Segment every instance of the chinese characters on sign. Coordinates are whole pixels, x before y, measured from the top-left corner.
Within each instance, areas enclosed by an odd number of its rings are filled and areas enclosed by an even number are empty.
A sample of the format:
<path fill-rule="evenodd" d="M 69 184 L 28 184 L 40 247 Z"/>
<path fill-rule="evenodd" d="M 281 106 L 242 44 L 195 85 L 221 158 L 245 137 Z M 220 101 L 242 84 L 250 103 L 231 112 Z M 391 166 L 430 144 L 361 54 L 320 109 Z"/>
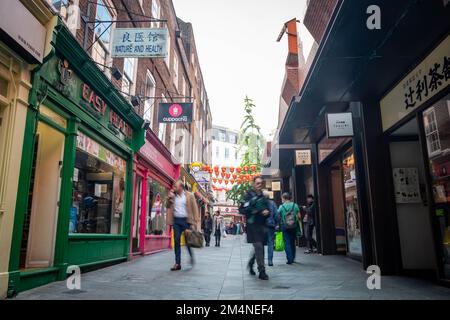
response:
<path fill-rule="evenodd" d="M 450 36 L 449 36 L 440 44 L 413 70 L 395 87 L 382 99 L 380 103 L 383 126 L 384 131 L 388 129 L 408 114 L 425 103 L 450 85 Z"/>
<path fill-rule="evenodd" d="M 130 57 L 145 57 L 156 58 L 158 57 L 165 58 L 167 54 L 167 29 L 163 28 L 116 28 L 114 31 L 112 47 L 112 57 L 123 57 L 121 58 Z"/>

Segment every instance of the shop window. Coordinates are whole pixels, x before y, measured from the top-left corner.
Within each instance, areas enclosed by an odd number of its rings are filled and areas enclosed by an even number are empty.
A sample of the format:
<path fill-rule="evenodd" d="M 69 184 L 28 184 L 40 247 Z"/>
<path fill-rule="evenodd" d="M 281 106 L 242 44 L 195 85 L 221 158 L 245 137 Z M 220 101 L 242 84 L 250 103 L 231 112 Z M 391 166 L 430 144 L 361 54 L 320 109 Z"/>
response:
<path fill-rule="evenodd" d="M 146 226 L 146 235 L 166 235 L 167 224 L 166 221 L 166 203 L 168 194 L 167 189 L 155 180 L 149 178 L 148 185 L 147 211 Z"/>
<path fill-rule="evenodd" d="M 225 152 L 224 157 L 225 155 L 225 160 L 228 160 L 230 157 L 230 152 L 229 148 L 225 148 Z"/>
<path fill-rule="evenodd" d="M 445 264 L 445 277 L 450 279 L 450 116 L 448 108 L 450 104 L 450 95 L 447 95 L 445 98 L 439 101 L 423 113 L 423 121 L 427 143 L 432 182 L 432 186 L 435 206 L 435 215 L 438 221 Z"/>
<path fill-rule="evenodd" d="M 156 19 L 160 19 L 161 15 L 161 8 L 159 2 L 159 0 L 152 0 L 151 3 L 151 12 L 152 18 Z M 159 22 L 152 22 L 152 27 L 159 27 Z"/>
<path fill-rule="evenodd" d="M 360 218 L 357 188 L 355 162 L 353 150 L 352 149 L 344 154 L 342 164 L 342 171 L 344 183 L 345 206 L 346 218 L 348 250 L 351 254 L 362 255 L 361 231 L 360 226 Z"/>
<path fill-rule="evenodd" d="M 73 203 L 70 214 L 70 222 L 69 233 L 75 233 L 100 234 L 121 234 L 124 208 L 126 161 L 92 139 L 80 132 L 78 132 L 75 165 L 73 177 Z"/>
<path fill-rule="evenodd" d="M 424 125 L 428 150 L 430 155 L 434 154 L 441 150 L 439 135 L 436 118 L 436 113 L 434 108 L 431 108 L 424 113 Z"/>

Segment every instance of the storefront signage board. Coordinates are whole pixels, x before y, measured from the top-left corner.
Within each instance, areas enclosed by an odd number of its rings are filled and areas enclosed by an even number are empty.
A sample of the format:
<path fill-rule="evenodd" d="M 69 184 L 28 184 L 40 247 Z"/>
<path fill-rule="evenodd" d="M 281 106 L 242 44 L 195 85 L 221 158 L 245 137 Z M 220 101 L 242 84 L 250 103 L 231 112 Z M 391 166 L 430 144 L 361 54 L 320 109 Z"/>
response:
<path fill-rule="evenodd" d="M 279 181 L 273 181 L 272 184 L 272 188 L 271 188 L 272 190 L 270 191 L 280 191 L 281 189 L 281 182 Z"/>
<path fill-rule="evenodd" d="M 351 112 L 344 113 L 332 113 L 326 114 L 326 120 L 327 138 L 336 138 L 351 137 L 354 135 L 353 124 L 353 118 Z"/>
<path fill-rule="evenodd" d="M 312 163 L 311 150 L 296 150 L 296 165 L 298 166 L 302 166 L 311 165 Z"/>
<path fill-rule="evenodd" d="M 399 121 L 432 98 L 450 85 L 450 35 L 440 44 L 415 68 L 381 100 L 380 104 L 382 119 L 383 130 L 386 131 Z"/>
<path fill-rule="evenodd" d="M 165 58 L 167 55 L 167 42 L 168 32 L 166 28 L 116 28 L 113 33 L 112 48 L 111 56 L 115 58 L 136 58 L 140 57 L 155 58 Z"/>
<path fill-rule="evenodd" d="M 160 153 L 150 141 L 146 140 L 144 144 L 139 151 L 140 155 L 152 164 L 157 167 L 163 172 L 170 175 L 170 177 L 174 179 L 178 178 L 176 172 L 177 167 L 168 160 L 164 155 Z"/>
<path fill-rule="evenodd" d="M 158 110 L 158 123 L 192 123 L 192 118 L 193 104 L 191 103 L 160 103 Z"/>
<path fill-rule="evenodd" d="M 12 47 L 17 47 L 20 51 L 25 53 L 26 57 L 29 57 L 30 62 L 37 62 L 42 63 L 43 61 L 46 33 L 46 29 L 19 0 L 0 0 L 0 39 L 6 40 L 6 42 L 11 42 Z"/>

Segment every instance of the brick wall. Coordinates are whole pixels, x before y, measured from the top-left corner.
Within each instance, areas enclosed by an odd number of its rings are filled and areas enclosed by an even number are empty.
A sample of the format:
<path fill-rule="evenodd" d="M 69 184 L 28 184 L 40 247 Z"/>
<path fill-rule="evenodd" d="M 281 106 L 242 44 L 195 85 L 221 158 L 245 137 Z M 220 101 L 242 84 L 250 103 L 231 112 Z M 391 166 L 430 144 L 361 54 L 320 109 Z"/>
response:
<path fill-rule="evenodd" d="M 334 10 L 338 1 L 339 0 L 310 0 L 304 19 L 304 24 L 311 34 L 317 43 L 320 43 L 323 37 Z"/>

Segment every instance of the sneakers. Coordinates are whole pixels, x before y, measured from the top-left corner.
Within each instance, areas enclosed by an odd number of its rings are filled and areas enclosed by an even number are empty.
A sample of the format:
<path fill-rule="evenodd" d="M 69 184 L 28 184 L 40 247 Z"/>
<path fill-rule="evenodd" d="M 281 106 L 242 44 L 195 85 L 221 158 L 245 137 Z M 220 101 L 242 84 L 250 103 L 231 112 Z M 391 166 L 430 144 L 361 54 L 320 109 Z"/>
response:
<path fill-rule="evenodd" d="M 311 254 L 312 252 L 312 251 L 308 249 L 309 250 L 304 251 L 304 254 Z"/>
<path fill-rule="evenodd" d="M 181 270 L 181 265 L 180 264 L 176 264 L 169 270 L 173 271 L 177 271 Z"/>
<path fill-rule="evenodd" d="M 269 280 L 269 276 L 264 272 L 266 271 L 263 271 L 259 273 L 259 279 L 264 280 Z"/>
<path fill-rule="evenodd" d="M 269 266 L 273 266 L 273 262 L 269 262 L 268 265 Z"/>

